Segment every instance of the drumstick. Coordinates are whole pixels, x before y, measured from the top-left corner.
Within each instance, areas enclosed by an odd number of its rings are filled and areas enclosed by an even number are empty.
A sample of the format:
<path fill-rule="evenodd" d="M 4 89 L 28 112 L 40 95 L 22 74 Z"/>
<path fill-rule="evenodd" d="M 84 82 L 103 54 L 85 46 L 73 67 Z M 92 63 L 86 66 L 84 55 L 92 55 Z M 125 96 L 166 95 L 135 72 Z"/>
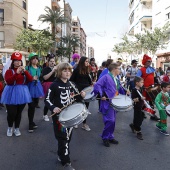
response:
<path fill-rule="evenodd" d="M 125 96 L 125 99 L 126 101 L 127 93 L 129 91 L 129 87 L 130 87 L 129 85 Z"/>
<path fill-rule="evenodd" d="M 115 99 L 113 98 L 105 98 L 108 99 Z M 103 99 L 101 98 L 95 98 L 98 99 Z M 120 98 L 115 98 L 118 99 L 122 99 Z"/>
<path fill-rule="evenodd" d="M 63 107 L 60 109 L 63 110 L 64 109 L 73 103 L 75 100 L 74 101 Z M 53 114 L 48 117 L 51 117 L 53 116 L 58 113 L 53 113 Z"/>
<path fill-rule="evenodd" d="M 76 96 L 81 95 L 81 92 L 79 93 L 67 98 L 68 99 L 72 98 Z M 91 90 L 90 88 L 89 90 L 85 90 L 84 92 L 92 91 Z"/>

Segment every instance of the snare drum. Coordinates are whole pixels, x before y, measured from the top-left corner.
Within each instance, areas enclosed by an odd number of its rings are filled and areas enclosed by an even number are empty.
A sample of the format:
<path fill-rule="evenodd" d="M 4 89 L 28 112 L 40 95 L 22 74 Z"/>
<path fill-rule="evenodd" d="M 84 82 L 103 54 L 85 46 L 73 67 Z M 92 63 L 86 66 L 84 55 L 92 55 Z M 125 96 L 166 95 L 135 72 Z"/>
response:
<path fill-rule="evenodd" d="M 73 126 L 78 125 L 84 121 L 87 117 L 89 113 L 89 112 L 85 105 L 81 103 L 75 103 L 62 110 L 61 113 L 59 115 L 59 121 L 62 125 L 62 126 L 66 128 L 71 127 L 75 127 Z"/>
<path fill-rule="evenodd" d="M 170 105 L 166 106 L 166 113 L 169 117 L 170 115 Z"/>
<path fill-rule="evenodd" d="M 93 86 L 90 86 L 85 88 L 81 91 L 84 91 L 86 94 L 84 100 L 85 102 L 89 102 L 93 101 L 96 97 L 94 94 L 93 92 L 92 94 L 93 88 Z"/>
<path fill-rule="evenodd" d="M 132 99 L 130 97 L 123 95 L 120 94 L 118 95 L 112 99 L 112 104 L 111 104 L 113 108 L 117 111 L 121 112 L 125 112 L 131 110 L 133 107 L 132 103 Z"/>

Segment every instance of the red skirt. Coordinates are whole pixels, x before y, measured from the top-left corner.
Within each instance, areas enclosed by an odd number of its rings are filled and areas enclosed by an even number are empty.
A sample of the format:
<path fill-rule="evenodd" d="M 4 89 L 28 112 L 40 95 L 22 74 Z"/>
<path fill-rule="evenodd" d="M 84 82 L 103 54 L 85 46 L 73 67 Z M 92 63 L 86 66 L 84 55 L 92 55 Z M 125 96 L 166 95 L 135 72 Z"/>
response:
<path fill-rule="evenodd" d="M 45 82 L 42 84 L 44 93 L 46 95 L 50 86 L 53 82 Z"/>

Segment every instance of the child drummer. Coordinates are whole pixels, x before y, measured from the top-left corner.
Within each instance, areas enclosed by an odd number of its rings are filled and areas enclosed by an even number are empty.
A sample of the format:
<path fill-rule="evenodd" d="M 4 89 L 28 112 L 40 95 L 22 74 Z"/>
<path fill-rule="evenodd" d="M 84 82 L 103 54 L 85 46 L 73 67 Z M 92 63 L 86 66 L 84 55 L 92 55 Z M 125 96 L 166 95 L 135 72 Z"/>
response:
<path fill-rule="evenodd" d="M 116 112 L 112 106 L 111 105 L 111 101 L 114 96 L 118 95 L 118 93 L 122 94 L 126 94 L 125 93 L 124 89 L 120 86 L 120 83 L 116 76 L 120 74 L 120 68 L 119 64 L 115 63 L 111 63 L 113 64 L 110 64 L 108 69 L 109 71 L 109 73 L 100 78 L 94 86 L 94 92 L 96 95 L 99 94 L 101 98 L 100 109 L 100 111 L 103 115 L 103 121 L 105 126 L 103 132 L 101 136 L 103 141 L 104 146 L 109 147 L 111 142 L 113 144 L 118 144 L 118 142 L 119 141 L 115 140 L 113 133 L 114 133 L 116 116 Z"/>
<path fill-rule="evenodd" d="M 132 123 L 129 125 L 133 133 L 137 132 L 137 138 L 141 140 L 143 140 L 142 134 L 141 131 L 141 127 L 143 120 L 144 116 L 144 112 L 143 114 L 142 109 L 144 105 L 144 101 L 142 101 L 146 98 L 145 97 L 141 97 L 139 94 L 140 92 L 142 95 L 142 90 L 141 90 L 143 86 L 144 82 L 143 78 L 139 77 L 136 76 L 134 79 L 135 88 L 132 90 L 131 97 L 134 102 L 134 112 L 133 123 Z M 138 92 L 139 90 L 139 93 Z"/>
<path fill-rule="evenodd" d="M 58 115 L 61 111 L 61 108 L 68 105 L 73 102 L 74 102 L 74 94 L 78 92 L 77 88 L 71 84 L 68 80 L 70 78 L 72 71 L 72 66 L 68 63 L 61 63 L 57 66 L 57 70 L 55 71 L 56 75 L 56 79 L 51 85 L 48 91 L 47 95 L 45 99 L 45 104 L 53 113 L 57 113 L 52 117 L 53 121 L 54 131 L 55 136 L 58 141 L 58 159 L 64 167 L 65 168 L 70 168 L 68 169 L 73 170 L 75 169 L 71 166 L 69 154 L 70 154 L 69 149 L 69 144 L 71 139 L 72 133 L 72 129 L 74 128 L 64 128 L 60 123 L 58 120 Z M 79 95 L 75 96 L 76 102 L 82 102 L 82 100 L 85 96 L 85 92 L 81 91 L 81 96 Z"/>
<path fill-rule="evenodd" d="M 166 82 L 162 82 L 161 84 L 161 88 L 162 90 L 157 96 L 155 100 L 155 103 L 157 108 L 159 112 L 160 118 L 160 122 L 157 123 L 156 126 L 160 131 L 163 134 L 167 136 L 169 136 L 168 132 L 167 131 L 167 115 L 165 110 L 166 106 L 170 104 L 170 98 L 168 92 L 169 94 L 170 88 L 170 84 Z"/>

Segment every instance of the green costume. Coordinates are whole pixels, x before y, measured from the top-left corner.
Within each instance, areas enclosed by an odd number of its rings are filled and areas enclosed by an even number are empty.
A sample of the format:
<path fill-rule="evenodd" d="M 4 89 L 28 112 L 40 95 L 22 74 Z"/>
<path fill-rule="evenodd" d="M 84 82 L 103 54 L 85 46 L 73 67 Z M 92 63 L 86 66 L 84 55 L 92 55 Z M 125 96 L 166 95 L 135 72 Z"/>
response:
<path fill-rule="evenodd" d="M 160 117 L 160 121 L 161 122 L 157 123 L 157 126 L 161 128 L 161 130 L 165 130 L 166 132 L 167 128 L 167 118 L 166 109 L 165 111 L 166 106 L 170 104 L 170 98 L 168 93 L 160 92 L 157 96 L 155 100 L 155 103 L 157 108 L 159 112 Z"/>

